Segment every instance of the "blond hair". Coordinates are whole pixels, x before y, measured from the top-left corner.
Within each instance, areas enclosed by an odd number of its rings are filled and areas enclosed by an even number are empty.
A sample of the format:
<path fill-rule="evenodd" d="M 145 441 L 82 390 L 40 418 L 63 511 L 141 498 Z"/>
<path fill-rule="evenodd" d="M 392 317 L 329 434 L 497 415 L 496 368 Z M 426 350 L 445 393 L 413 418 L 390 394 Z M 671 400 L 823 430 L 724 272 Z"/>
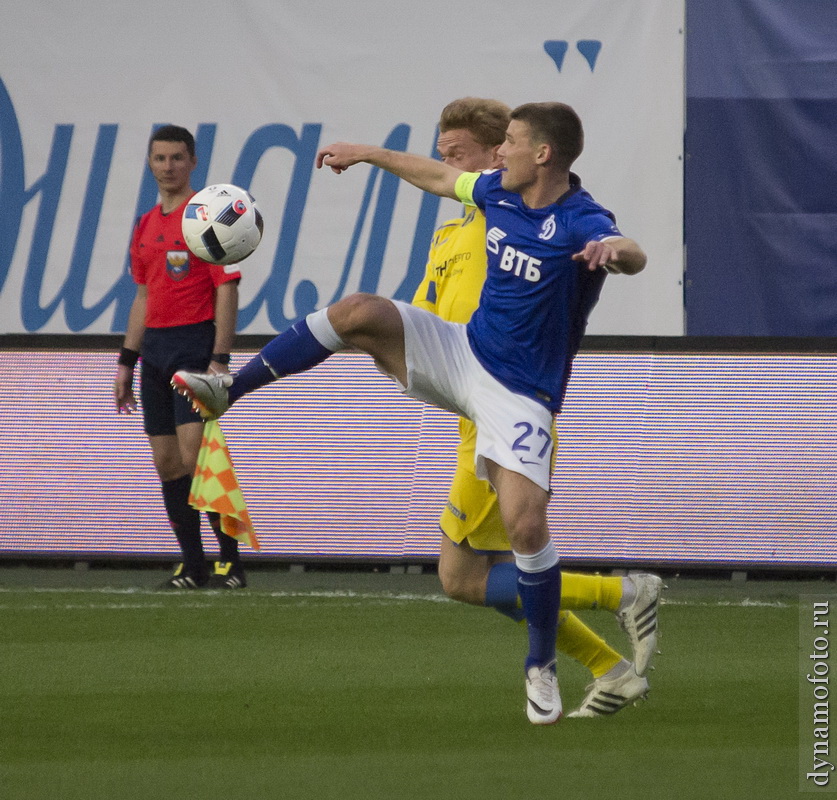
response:
<path fill-rule="evenodd" d="M 503 143 L 511 112 L 510 107 L 497 100 L 473 97 L 464 97 L 451 102 L 443 109 L 439 122 L 440 133 L 458 129 L 468 130 L 479 144 L 486 146 L 495 146 Z"/>

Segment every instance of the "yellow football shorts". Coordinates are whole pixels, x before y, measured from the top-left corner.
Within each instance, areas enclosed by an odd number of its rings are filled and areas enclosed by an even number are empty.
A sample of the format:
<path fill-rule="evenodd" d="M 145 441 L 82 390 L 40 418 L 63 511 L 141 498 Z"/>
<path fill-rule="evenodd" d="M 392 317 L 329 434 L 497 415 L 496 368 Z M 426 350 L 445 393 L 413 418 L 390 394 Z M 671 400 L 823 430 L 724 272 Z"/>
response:
<path fill-rule="evenodd" d="M 476 551 L 511 551 L 511 547 L 501 519 L 496 494 L 487 481 L 478 479 L 473 471 L 458 465 L 451 486 L 447 503 L 440 518 L 440 526 L 444 534 L 456 544 L 460 544 L 464 539 Z"/>

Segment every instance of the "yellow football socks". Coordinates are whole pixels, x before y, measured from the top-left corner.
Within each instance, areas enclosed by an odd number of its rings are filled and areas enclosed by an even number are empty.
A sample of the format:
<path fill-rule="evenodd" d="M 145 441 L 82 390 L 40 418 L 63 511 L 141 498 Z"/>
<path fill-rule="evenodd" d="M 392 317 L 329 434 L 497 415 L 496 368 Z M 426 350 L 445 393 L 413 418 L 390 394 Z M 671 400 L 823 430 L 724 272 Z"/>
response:
<path fill-rule="evenodd" d="M 622 656 L 607 644 L 608 643 L 588 627 L 575 615 L 567 611 L 560 611 L 559 615 L 556 645 L 559 651 L 578 661 L 589 669 L 595 679 L 599 678 L 623 660 Z"/>
<path fill-rule="evenodd" d="M 605 609 L 615 613 L 619 608 L 623 590 L 622 577 L 606 577 L 599 575 L 592 575 L 562 572 L 561 601 L 561 608 L 575 610 L 598 609 Z"/>

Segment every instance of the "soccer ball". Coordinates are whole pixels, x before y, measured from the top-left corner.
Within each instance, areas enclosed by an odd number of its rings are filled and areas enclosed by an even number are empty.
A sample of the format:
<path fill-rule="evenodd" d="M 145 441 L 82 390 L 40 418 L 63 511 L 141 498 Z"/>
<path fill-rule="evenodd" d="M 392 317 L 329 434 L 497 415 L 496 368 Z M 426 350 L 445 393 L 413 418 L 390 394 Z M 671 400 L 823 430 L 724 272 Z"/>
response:
<path fill-rule="evenodd" d="M 215 184 L 202 189 L 191 198 L 183 213 L 182 222 L 182 232 L 189 250 L 200 259 L 213 264 L 226 265 L 240 262 L 253 253 L 261 240 L 263 228 L 263 219 L 254 199 L 245 189 L 229 184 Z"/>

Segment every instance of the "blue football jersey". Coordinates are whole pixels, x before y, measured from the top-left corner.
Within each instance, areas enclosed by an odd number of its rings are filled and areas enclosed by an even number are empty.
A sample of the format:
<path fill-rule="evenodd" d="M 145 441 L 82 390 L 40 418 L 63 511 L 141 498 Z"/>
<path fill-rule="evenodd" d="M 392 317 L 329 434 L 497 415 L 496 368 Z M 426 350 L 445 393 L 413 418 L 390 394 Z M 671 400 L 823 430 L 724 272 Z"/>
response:
<path fill-rule="evenodd" d="M 594 201 L 575 174 L 570 175 L 570 190 L 550 206 L 534 209 L 525 206 L 520 195 L 503 189 L 499 170 L 482 173 L 473 181 L 471 175 L 462 175 L 457 185 L 462 202 L 472 202 L 485 212 L 488 269 L 478 308 L 468 325 L 468 337 L 473 351 L 486 370 L 512 391 L 531 397 L 555 412 L 560 410 L 573 359 L 579 347 L 589 315 L 598 300 L 607 273 L 604 269 L 590 271 L 584 263 L 572 261 L 571 256 L 583 249 L 587 242 L 620 235 L 613 214 Z"/>

